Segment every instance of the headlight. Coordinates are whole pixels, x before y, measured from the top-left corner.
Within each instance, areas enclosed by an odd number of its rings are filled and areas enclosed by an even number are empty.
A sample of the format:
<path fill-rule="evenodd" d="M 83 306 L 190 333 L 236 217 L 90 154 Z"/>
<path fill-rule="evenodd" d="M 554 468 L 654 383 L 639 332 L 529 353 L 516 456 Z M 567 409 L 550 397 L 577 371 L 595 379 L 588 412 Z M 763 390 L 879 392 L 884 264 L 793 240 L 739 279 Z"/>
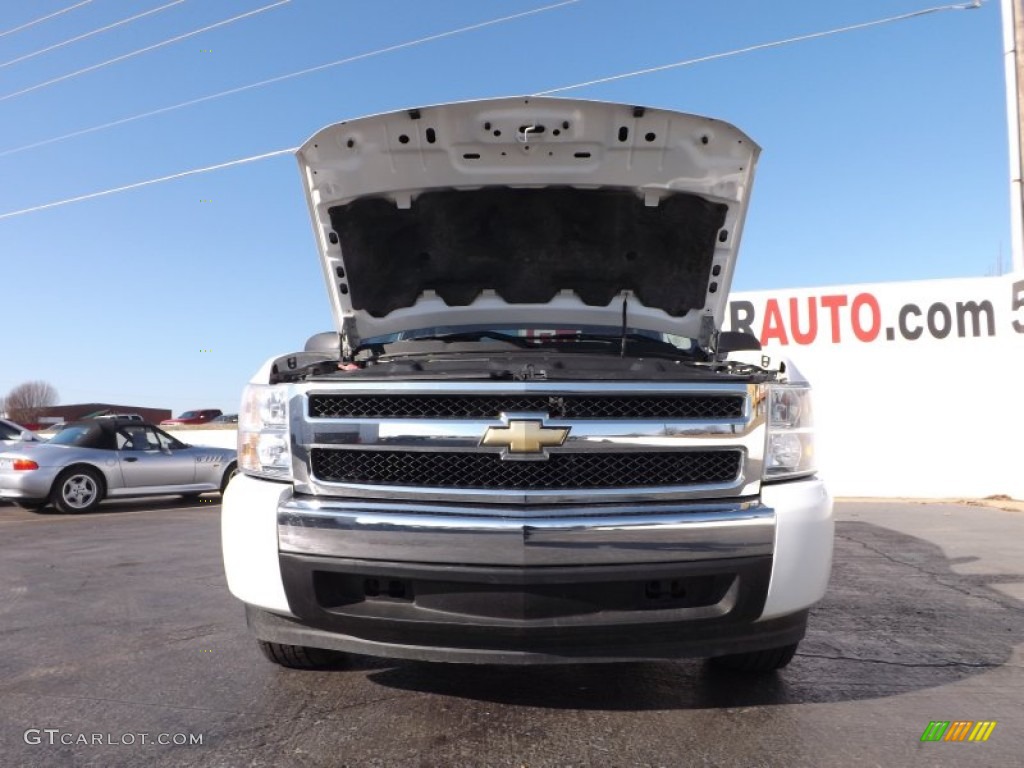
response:
<path fill-rule="evenodd" d="M 765 480 L 784 479 L 811 474 L 816 470 L 816 459 L 814 447 L 813 415 L 811 405 L 811 389 L 806 384 L 796 385 L 773 384 L 769 387 L 768 410 L 768 422 L 763 476 Z"/>
<path fill-rule="evenodd" d="M 241 470 L 249 474 L 279 480 L 292 480 L 288 425 L 287 388 L 279 386 L 248 385 L 244 391 L 239 415 L 238 438 L 238 463 Z"/>

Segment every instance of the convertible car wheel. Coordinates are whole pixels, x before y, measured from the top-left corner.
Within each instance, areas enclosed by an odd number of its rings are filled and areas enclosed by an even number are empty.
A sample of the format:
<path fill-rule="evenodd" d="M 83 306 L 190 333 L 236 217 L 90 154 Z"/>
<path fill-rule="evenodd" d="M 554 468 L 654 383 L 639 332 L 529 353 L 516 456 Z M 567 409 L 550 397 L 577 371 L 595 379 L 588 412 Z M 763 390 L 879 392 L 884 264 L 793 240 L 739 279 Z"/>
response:
<path fill-rule="evenodd" d="M 72 468 L 59 476 L 54 486 L 52 501 L 59 511 L 66 513 L 78 513 L 90 511 L 98 505 L 103 497 L 103 485 L 99 472 L 90 468 Z"/>

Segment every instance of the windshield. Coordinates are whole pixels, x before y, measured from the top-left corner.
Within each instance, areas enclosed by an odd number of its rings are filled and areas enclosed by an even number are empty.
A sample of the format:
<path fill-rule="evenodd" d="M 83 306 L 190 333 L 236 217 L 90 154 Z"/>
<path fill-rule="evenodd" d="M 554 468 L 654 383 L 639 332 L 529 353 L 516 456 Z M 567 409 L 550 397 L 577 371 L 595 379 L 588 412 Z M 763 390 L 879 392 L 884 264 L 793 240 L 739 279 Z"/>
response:
<path fill-rule="evenodd" d="M 485 341 L 488 333 L 519 338 L 543 345 L 547 339 L 561 343 L 592 338 L 621 337 L 622 327 L 602 326 L 555 327 L 549 325 L 526 326 L 519 324 L 478 324 L 476 325 L 438 326 L 404 331 L 364 340 L 363 345 L 384 344 L 421 339 L 435 339 L 451 336 L 464 337 L 478 335 Z M 626 336 L 633 338 L 645 338 L 670 344 L 682 351 L 692 351 L 696 346 L 693 340 L 687 337 L 636 328 L 626 328 Z"/>
<path fill-rule="evenodd" d="M 194 418 L 198 417 L 199 413 L 198 411 L 187 411 L 183 413 L 177 418 L 183 419 L 187 419 Z"/>
<path fill-rule="evenodd" d="M 89 446 L 95 439 L 98 428 L 90 425 L 78 425 L 74 426 L 69 426 L 63 429 L 56 434 L 49 440 L 49 444 L 56 444 L 82 446 Z"/>

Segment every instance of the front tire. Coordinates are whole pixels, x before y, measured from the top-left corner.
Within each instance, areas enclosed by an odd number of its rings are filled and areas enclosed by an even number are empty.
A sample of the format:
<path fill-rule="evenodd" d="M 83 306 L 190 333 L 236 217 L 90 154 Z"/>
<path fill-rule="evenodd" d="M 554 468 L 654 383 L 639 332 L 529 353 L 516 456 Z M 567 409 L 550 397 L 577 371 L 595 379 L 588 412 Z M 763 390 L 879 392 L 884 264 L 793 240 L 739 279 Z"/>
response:
<path fill-rule="evenodd" d="M 100 472 L 88 467 L 68 469 L 57 478 L 52 493 L 52 502 L 59 511 L 70 514 L 82 513 L 92 511 L 102 500 L 104 495 L 103 482 Z"/>
<path fill-rule="evenodd" d="M 794 644 L 773 648 L 712 658 L 711 662 L 716 666 L 734 671 L 749 673 L 767 673 L 783 668 L 791 661 L 795 654 L 798 644 Z"/>
<path fill-rule="evenodd" d="M 257 642 L 262 653 L 270 661 L 287 668 L 308 670 L 336 668 L 343 665 L 347 657 L 343 652 L 323 649 L 282 644 L 267 641 L 259 640 Z"/>
<path fill-rule="evenodd" d="M 236 463 L 230 463 L 223 476 L 220 486 L 220 492 L 222 497 L 230 481 L 238 472 L 238 468 Z"/>

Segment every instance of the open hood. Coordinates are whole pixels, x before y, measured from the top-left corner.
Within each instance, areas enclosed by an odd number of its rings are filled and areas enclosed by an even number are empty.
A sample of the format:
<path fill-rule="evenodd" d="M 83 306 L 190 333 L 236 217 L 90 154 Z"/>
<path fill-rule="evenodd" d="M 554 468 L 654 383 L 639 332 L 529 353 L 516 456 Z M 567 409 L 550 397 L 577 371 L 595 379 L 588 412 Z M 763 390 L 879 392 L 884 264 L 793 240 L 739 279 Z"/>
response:
<path fill-rule="evenodd" d="M 516 323 L 562 328 L 588 325 L 619 326 L 625 300 L 628 326 L 706 340 L 722 323 L 759 147 L 728 123 L 692 115 L 620 104 L 520 96 L 427 107 L 337 123 L 318 132 L 299 149 L 297 156 L 337 328 L 351 347 L 361 339 L 424 327 Z"/>

